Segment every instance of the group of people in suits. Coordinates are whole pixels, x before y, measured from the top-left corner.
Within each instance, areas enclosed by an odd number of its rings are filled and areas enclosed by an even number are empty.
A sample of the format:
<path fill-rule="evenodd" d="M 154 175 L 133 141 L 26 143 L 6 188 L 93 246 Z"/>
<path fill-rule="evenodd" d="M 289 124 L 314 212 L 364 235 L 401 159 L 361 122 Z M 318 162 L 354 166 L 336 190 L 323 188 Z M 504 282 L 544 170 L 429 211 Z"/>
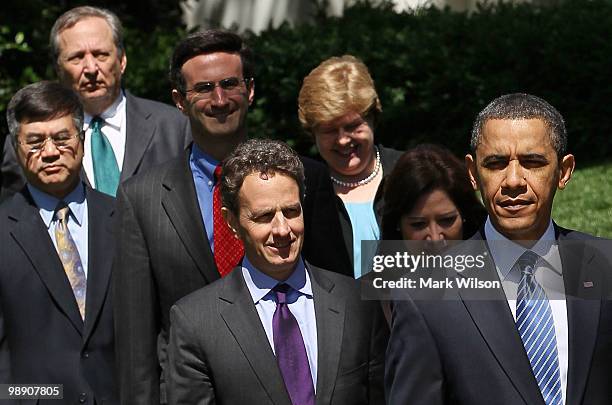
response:
<path fill-rule="evenodd" d="M 361 299 L 359 286 L 360 240 L 381 238 L 375 230 L 381 220 L 402 222 L 388 227 L 406 237 L 403 212 L 383 213 L 382 200 L 386 176 L 412 157 L 373 143 L 375 121 L 382 108 L 366 66 L 351 55 L 325 61 L 306 78 L 298 101 L 300 122 L 312 135 L 326 164 L 298 155 L 283 142 L 249 138 L 246 117 L 255 96 L 254 56 L 238 35 L 217 29 L 190 34 L 175 47 L 169 64 L 174 108 L 133 96 L 120 85 L 127 62 L 120 20 L 108 10 L 86 6 L 69 10 L 56 21 L 49 39 L 59 81 L 29 84 L 14 95 L 6 111 L 10 134 L 5 144 L 0 229 L 0 384 L 62 384 L 65 404 L 198 404 L 231 403 L 282 404 L 485 404 L 493 398 L 500 404 L 600 404 L 612 397 L 612 385 L 607 382 L 607 365 L 612 359 L 610 264 L 594 249 L 562 250 L 554 241 L 589 239 L 587 235 L 559 228 L 550 219 L 555 189 L 566 187 L 574 168 L 561 115 L 544 100 L 525 94 L 506 95 L 492 101 L 477 117 L 466 162 L 469 182 L 479 191 L 489 216 L 473 238 L 491 252 L 486 270 L 503 284 L 496 300 L 471 299 L 468 292 L 453 291 L 453 299 L 425 301 L 406 294 L 391 305 L 391 335 L 379 301 Z M 434 218 L 435 239 L 443 239 L 474 214 L 461 203 L 451 220 Z M 526 291 L 540 293 L 538 330 L 547 331 L 545 345 L 519 327 L 535 301 Z M 543 274 L 566 287 L 560 299 L 548 300 Z M 494 241 L 509 242 L 513 249 L 496 250 Z M 442 152 L 417 149 L 413 153 L 445 156 Z M 438 192 L 425 185 L 419 193 Z M 449 271 L 450 278 L 467 276 Z"/>

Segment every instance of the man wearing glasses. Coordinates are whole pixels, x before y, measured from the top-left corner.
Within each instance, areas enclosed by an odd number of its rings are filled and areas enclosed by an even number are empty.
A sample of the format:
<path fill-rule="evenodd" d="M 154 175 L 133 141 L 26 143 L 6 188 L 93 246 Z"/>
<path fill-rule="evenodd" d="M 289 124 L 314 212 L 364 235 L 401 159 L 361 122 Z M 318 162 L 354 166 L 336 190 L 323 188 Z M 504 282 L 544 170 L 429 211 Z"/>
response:
<path fill-rule="evenodd" d="M 63 403 L 119 404 L 114 372 L 115 368 L 113 322 L 109 286 L 113 251 L 112 222 L 114 199 L 85 185 L 79 178 L 83 156 L 83 108 L 76 93 L 56 82 L 39 82 L 25 87 L 17 92 L 8 105 L 7 120 L 15 153 L 27 180 L 27 186 L 0 205 L 0 330 L 0 382 L 11 384 L 26 384 L 39 383 L 63 385 Z"/>
<path fill-rule="evenodd" d="M 171 59 L 170 77 L 173 87 L 172 96 L 178 109 L 189 118 L 194 143 L 184 156 L 168 162 L 121 185 L 118 192 L 119 232 L 118 254 L 113 269 L 117 344 L 121 401 L 129 405 L 166 403 L 165 386 L 170 307 L 183 296 L 228 274 L 243 257 L 243 245 L 234 236 L 221 216 L 221 201 L 218 185 L 222 161 L 242 142 L 247 139 L 247 111 L 254 98 L 255 86 L 253 56 L 238 35 L 218 30 L 193 33 L 177 45 Z M 306 181 L 306 198 L 304 202 L 304 214 L 306 225 L 304 256 L 311 264 L 338 272 L 353 273 L 350 264 L 340 261 L 336 252 L 342 251 L 342 241 L 330 238 L 335 217 L 333 192 L 327 171 L 322 164 L 303 157 Z"/>

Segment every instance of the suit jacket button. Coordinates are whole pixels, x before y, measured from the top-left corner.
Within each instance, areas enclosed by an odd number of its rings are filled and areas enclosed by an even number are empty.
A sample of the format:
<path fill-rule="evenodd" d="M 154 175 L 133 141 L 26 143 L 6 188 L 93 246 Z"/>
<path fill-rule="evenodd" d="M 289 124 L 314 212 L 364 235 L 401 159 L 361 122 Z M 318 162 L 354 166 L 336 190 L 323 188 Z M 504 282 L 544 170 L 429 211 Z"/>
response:
<path fill-rule="evenodd" d="M 79 402 L 81 403 L 85 403 L 87 398 L 87 394 L 85 393 L 80 393 L 79 398 Z"/>
<path fill-rule="evenodd" d="M 86 350 L 85 352 L 83 352 L 82 356 L 85 358 L 89 358 L 89 354 Z"/>

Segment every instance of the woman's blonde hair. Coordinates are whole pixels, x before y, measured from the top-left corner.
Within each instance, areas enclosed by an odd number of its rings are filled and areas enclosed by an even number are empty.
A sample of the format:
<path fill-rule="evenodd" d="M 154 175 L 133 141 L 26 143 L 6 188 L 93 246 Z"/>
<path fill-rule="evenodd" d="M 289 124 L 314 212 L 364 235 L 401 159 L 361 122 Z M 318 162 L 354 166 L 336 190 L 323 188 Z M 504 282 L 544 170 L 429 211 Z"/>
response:
<path fill-rule="evenodd" d="M 324 61 L 314 69 L 304 78 L 302 87 L 299 94 L 298 103 L 298 109 L 299 119 L 304 129 L 310 131 L 319 124 L 326 123 L 338 118 L 350 112 L 355 112 L 364 117 L 372 113 L 374 117 L 383 110 L 368 69 L 362 61 L 351 55 L 345 55 L 340 57 L 332 57 Z"/>

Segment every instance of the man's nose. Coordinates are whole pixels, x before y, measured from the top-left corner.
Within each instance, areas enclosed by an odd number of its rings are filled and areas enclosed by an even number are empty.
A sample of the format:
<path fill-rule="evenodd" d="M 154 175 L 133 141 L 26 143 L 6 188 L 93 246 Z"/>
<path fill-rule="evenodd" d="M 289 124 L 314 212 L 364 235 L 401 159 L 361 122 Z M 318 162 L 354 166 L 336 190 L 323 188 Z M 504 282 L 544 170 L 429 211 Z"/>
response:
<path fill-rule="evenodd" d="M 227 96 L 225 92 L 221 87 L 222 86 L 216 85 L 211 95 L 211 102 L 213 106 L 219 107 L 224 106 L 228 104 L 228 100 Z"/>
<path fill-rule="evenodd" d="M 275 216 L 272 223 L 272 231 L 275 236 L 287 236 L 291 231 L 289 224 L 282 211 L 278 211 Z"/>
<path fill-rule="evenodd" d="M 60 151 L 50 138 L 46 138 L 45 141 L 42 146 L 41 151 L 41 158 L 45 159 L 48 158 L 55 157 L 60 155 Z"/>
<path fill-rule="evenodd" d="M 513 189 L 524 187 L 526 184 L 526 182 L 524 170 L 519 161 L 515 159 L 510 161 L 506 169 L 505 174 L 504 184 L 506 188 Z"/>
<path fill-rule="evenodd" d="M 92 74 L 93 73 L 97 73 L 98 67 L 96 58 L 91 54 L 86 54 L 83 59 L 83 67 L 86 73 Z"/>

